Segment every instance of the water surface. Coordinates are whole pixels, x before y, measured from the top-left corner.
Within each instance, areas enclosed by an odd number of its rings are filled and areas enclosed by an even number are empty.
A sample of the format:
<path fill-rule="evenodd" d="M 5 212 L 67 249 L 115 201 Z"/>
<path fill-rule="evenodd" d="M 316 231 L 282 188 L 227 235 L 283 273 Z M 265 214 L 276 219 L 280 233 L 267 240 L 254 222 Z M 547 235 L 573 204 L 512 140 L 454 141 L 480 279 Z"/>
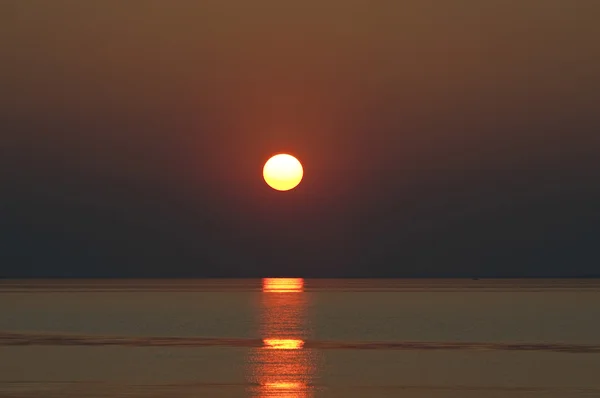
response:
<path fill-rule="evenodd" d="M 336 280 L 268 279 L 244 280 L 2 281 L 0 290 L 0 396 L 13 397 L 72 396 L 221 397 L 567 397 L 600 396 L 600 282 L 583 280 Z"/>

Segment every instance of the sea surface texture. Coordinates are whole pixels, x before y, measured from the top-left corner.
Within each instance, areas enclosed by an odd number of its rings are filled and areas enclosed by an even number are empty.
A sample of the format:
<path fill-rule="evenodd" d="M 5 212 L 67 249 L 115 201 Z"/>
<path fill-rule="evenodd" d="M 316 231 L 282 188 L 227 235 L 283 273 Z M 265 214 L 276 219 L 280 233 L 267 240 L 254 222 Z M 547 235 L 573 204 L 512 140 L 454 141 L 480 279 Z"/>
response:
<path fill-rule="evenodd" d="M 316 280 L 296 278 L 269 278 L 236 280 L 109 280 L 0 281 L 0 397 L 275 397 L 298 398 L 321 397 L 401 397 L 405 398 L 536 397 L 600 397 L 600 280 Z"/>

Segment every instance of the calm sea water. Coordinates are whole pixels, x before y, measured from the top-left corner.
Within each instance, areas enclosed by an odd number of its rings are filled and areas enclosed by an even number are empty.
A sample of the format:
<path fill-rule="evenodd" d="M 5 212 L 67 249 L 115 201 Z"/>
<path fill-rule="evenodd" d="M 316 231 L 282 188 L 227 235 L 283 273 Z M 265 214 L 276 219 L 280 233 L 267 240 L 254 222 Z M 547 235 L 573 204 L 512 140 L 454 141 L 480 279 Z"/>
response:
<path fill-rule="evenodd" d="M 0 397 L 287 397 L 291 398 L 326 397 L 600 397 L 600 281 L 566 280 L 334 280 L 268 279 L 256 280 L 0 281 Z"/>

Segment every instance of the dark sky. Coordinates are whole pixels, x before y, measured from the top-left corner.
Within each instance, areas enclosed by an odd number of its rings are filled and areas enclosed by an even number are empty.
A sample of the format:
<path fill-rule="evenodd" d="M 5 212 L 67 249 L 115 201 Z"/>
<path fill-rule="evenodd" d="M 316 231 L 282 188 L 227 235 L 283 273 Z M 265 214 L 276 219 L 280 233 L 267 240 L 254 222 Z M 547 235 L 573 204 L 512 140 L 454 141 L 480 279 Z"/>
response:
<path fill-rule="evenodd" d="M 564 276 L 600 273 L 600 2 L 593 0 L 414 0 L 404 1 L 348 0 L 315 1 L 175 0 L 87 1 L 2 0 L 0 12 L 0 276 L 144 277 L 261 276 Z M 270 155 L 284 151 L 298 156 L 305 166 L 305 180 L 296 190 L 282 194 L 269 189 L 262 180 L 262 166 Z"/>

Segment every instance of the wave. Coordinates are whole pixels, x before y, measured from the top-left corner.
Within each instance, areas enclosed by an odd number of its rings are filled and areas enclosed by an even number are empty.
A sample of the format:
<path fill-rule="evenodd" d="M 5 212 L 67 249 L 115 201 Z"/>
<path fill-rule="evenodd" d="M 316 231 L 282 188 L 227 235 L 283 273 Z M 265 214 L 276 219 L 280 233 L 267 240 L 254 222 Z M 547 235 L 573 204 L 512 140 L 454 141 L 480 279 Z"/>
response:
<path fill-rule="evenodd" d="M 205 347 L 220 346 L 257 348 L 266 346 L 262 339 L 242 338 L 196 337 L 140 336 L 116 336 L 82 335 L 59 333 L 0 332 L 0 346 L 119 346 L 142 347 Z M 600 345 L 556 343 L 516 343 L 494 342 L 427 342 L 423 341 L 367 342 L 331 341 L 321 340 L 306 340 L 300 349 L 347 350 L 461 350 L 484 351 L 531 351 L 600 354 Z"/>
<path fill-rule="evenodd" d="M 303 292 L 474 292 L 592 292 L 596 293 L 600 291 L 600 279 L 483 279 L 479 280 L 463 279 L 308 279 L 303 279 Z M 250 292 L 257 293 L 263 291 L 263 280 L 259 279 L 110 279 L 81 280 L 75 279 L 24 280 L 15 279 L 0 280 L 0 293 L 134 293 L 138 292 L 151 293 L 190 293 L 213 292 Z"/>
<path fill-rule="evenodd" d="M 95 381 L 58 381 L 22 380 L 20 381 L 0 381 L 0 391 L 11 390 L 25 391 L 29 389 L 43 391 L 39 389 L 43 387 L 47 389 L 54 387 L 64 392 L 64 388 L 83 389 L 87 388 L 97 390 L 110 388 L 142 391 L 147 390 L 154 392 L 177 391 L 186 391 L 194 389 L 213 388 L 237 388 L 254 389 L 262 387 L 260 383 L 246 382 L 204 382 L 200 381 L 188 382 L 140 383 L 132 384 L 115 382 Z M 381 390 L 385 391 L 404 390 L 445 391 L 502 392 L 530 392 L 563 393 L 571 392 L 582 393 L 596 393 L 600 391 L 600 387 L 536 386 L 463 385 L 409 384 L 381 385 L 363 385 L 359 384 L 339 385 L 332 387 L 319 384 L 307 383 L 307 388 L 316 391 L 325 389 L 341 391 L 348 390 Z"/>
<path fill-rule="evenodd" d="M 182 394 L 203 393 L 221 391 L 237 392 L 241 396 L 246 392 L 260 393 L 262 385 L 255 383 L 247 382 L 233 383 L 197 382 L 137 384 L 91 381 L 45 381 L 29 380 L 12 382 L 0 381 L 0 393 L 18 393 L 18 395 L 1 395 L 19 397 L 49 397 L 48 392 L 59 392 L 61 397 L 78 397 L 91 395 L 99 397 L 131 396 L 136 397 L 156 397 L 160 395 L 174 394 L 178 396 Z M 407 384 L 385 385 L 358 385 L 328 386 L 317 384 L 307 384 L 307 390 L 313 392 L 326 391 L 339 394 L 359 391 L 364 394 L 376 394 L 382 392 L 395 395 L 411 391 L 420 392 L 442 392 L 451 393 L 453 397 L 457 393 L 489 393 L 514 394 L 530 393 L 559 394 L 570 397 L 581 396 L 598 396 L 600 388 L 596 387 L 586 387 L 502 386 L 494 385 L 486 386 L 464 385 L 429 385 Z"/>

